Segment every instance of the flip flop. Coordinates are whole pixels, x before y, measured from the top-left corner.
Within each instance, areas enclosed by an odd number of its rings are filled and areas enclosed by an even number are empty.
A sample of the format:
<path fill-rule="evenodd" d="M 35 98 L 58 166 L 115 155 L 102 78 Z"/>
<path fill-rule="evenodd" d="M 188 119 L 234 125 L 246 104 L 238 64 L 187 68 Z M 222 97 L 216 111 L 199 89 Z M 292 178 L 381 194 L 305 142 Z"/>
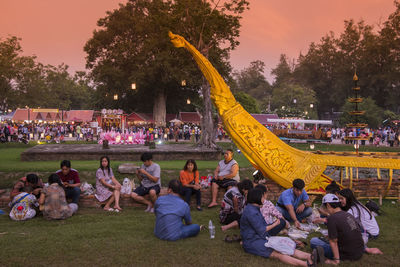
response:
<path fill-rule="evenodd" d="M 232 241 L 239 242 L 242 240 L 240 236 L 236 234 L 235 233 L 232 237 Z"/>
<path fill-rule="evenodd" d="M 313 249 L 311 256 L 312 263 L 309 263 L 307 259 L 307 265 L 310 266 L 317 266 L 318 254 L 318 253 L 316 249 Z"/>
<path fill-rule="evenodd" d="M 110 209 L 103 209 L 106 211 L 113 212 L 115 210 L 112 208 L 108 208 Z"/>
<path fill-rule="evenodd" d="M 230 235 L 226 235 L 228 236 L 225 236 L 224 241 L 228 243 L 230 243 L 234 242 L 234 241 Z"/>

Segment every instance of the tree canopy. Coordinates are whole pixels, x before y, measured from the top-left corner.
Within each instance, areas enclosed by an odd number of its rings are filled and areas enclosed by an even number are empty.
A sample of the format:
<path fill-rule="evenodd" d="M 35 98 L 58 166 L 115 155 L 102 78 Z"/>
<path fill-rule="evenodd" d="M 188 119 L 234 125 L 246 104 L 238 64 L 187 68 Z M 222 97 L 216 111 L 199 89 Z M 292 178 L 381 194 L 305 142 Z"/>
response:
<path fill-rule="evenodd" d="M 3 40 L 0 39 L 0 109 L 4 110 L 27 106 L 32 107 L 47 107 L 67 109 L 78 109 L 91 108 L 91 98 L 93 91 L 86 78 L 85 73 L 79 72 L 73 77 L 69 74 L 67 65 L 61 64 L 57 67 L 50 65 L 44 65 L 36 60 L 35 56 L 21 56 L 23 51 L 18 38 L 13 36 Z"/>
<path fill-rule="evenodd" d="M 151 0 L 132 0 L 120 5 L 118 9 L 108 12 L 106 16 L 98 21 L 98 29 L 94 31 L 93 36 L 86 44 L 84 49 L 87 53 L 87 66 L 91 71 L 91 76 L 96 85 L 97 90 L 96 95 L 98 105 L 109 106 L 120 106 L 126 111 L 136 110 L 149 111 L 152 107 L 156 122 L 165 118 L 165 110 L 170 111 L 180 106 L 185 107 L 187 97 L 197 102 L 199 92 L 204 102 L 203 116 L 209 123 L 208 127 L 203 127 L 205 137 L 213 121 L 211 113 L 212 107 L 206 83 L 191 56 L 185 50 L 173 48 L 168 36 L 169 31 L 182 35 L 210 60 L 224 78 L 228 79 L 231 68 L 229 62 L 229 52 L 239 44 L 237 40 L 239 33 L 241 14 L 248 6 L 248 2 L 244 0 L 209 1 L 203 0 L 177 0 L 173 1 Z M 123 97 L 116 102 L 110 97 L 116 94 Z M 132 83 L 136 83 L 137 89 L 134 91 L 130 90 Z M 186 85 L 182 86 L 181 80 L 185 80 Z"/>

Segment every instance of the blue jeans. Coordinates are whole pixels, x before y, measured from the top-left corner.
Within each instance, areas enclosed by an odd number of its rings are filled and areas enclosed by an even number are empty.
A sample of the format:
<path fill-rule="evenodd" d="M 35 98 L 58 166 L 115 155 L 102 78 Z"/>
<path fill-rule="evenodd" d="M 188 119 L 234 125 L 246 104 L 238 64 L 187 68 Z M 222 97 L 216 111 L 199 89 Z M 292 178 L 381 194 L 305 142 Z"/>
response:
<path fill-rule="evenodd" d="M 318 246 L 322 247 L 324 249 L 324 253 L 325 257 L 329 259 L 333 259 L 334 257 L 331 247 L 329 243 L 320 239 L 320 238 L 315 237 L 310 240 L 310 245 L 312 249 L 316 248 Z"/>
<path fill-rule="evenodd" d="M 285 228 L 286 224 L 286 220 L 284 219 L 278 219 L 280 220 L 280 224 L 276 226 L 270 230 L 268 231 L 268 235 L 271 236 L 276 236 L 281 230 Z"/>
<path fill-rule="evenodd" d="M 193 224 L 189 225 L 184 225 L 182 228 L 181 239 L 196 236 L 200 231 L 200 226 L 197 224 Z"/>
<path fill-rule="evenodd" d="M 190 202 L 192 194 L 196 194 L 196 202 L 197 206 L 201 206 L 201 192 L 200 190 L 196 190 L 190 187 L 183 187 L 182 190 L 182 194 L 185 198 L 185 202 L 190 206 Z"/>
<path fill-rule="evenodd" d="M 72 203 L 78 204 L 80 195 L 81 192 L 79 187 L 67 187 L 66 189 L 65 187 L 66 198 L 70 198 L 72 199 Z"/>
<path fill-rule="evenodd" d="M 306 218 L 312 214 L 312 210 L 310 207 L 306 207 L 303 211 L 302 213 L 296 213 L 296 210 L 295 212 L 297 220 L 300 221 Z M 294 222 L 293 221 L 287 209 L 283 208 L 279 206 L 276 206 L 279 212 L 280 211 L 284 218 L 290 222 Z"/>

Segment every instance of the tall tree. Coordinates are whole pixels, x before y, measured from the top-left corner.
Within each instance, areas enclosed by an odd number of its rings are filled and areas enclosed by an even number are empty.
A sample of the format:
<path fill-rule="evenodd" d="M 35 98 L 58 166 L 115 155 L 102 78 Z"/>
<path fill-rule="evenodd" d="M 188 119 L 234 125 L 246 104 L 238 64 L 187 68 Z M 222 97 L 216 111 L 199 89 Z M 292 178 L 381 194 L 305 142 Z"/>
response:
<path fill-rule="evenodd" d="M 0 110 L 5 110 L 8 108 L 13 108 L 17 107 L 18 103 L 18 97 L 17 92 L 19 88 L 16 85 L 16 79 L 21 78 L 23 70 L 28 69 L 35 64 L 34 61 L 34 57 L 23 56 L 21 55 L 23 51 L 20 43 L 20 39 L 14 36 L 10 36 L 4 40 L 0 39 Z"/>
<path fill-rule="evenodd" d="M 256 114 L 260 113 L 260 111 L 259 107 L 255 98 L 254 98 L 250 95 L 244 92 L 239 91 L 234 94 L 235 99 L 240 103 L 247 112 L 252 113 L 256 113 Z"/>
<path fill-rule="evenodd" d="M 282 83 L 279 87 L 275 87 L 272 94 L 272 108 L 279 116 L 286 117 L 300 117 L 311 118 L 315 119 L 317 116 L 315 109 L 317 105 L 317 100 L 315 96 L 315 93 L 312 89 L 295 84 L 286 83 Z"/>
<path fill-rule="evenodd" d="M 199 91 L 204 102 L 202 125 L 203 133 L 201 143 L 210 147 L 215 146 L 214 140 L 215 134 L 213 124 L 212 107 L 208 85 L 190 57 L 185 51 L 174 48 L 168 38 L 168 30 L 182 35 L 209 59 L 224 77 L 228 76 L 230 69 L 228 61 L 230 51 L 238 45 L 240 15 L 249 4 L 244 0 L 217 1 L 195 0 L 177 0 L 173 1 L 151 0 L 131 0 L 98 21 L 99 29 L 94 32 L 93 36 L 86 44 L 84 49 L 87 53 L 87 67 L 91 70 L 91 74 L 97 87 L 98 104 L 112 105 L 111 95 L 125 96 L 121 104 L 128 109 L 133 106 L 137 110 L 152 106 L 155 118 L 160 124 L 164 124 L 166 107 L 169 99 L 181 98 L 183 106 L 187 96 L 193 96 L 193 92 Z M 136 83 L 137 92 L 130 91 L 131 83 Z M 181 87 L 181 80 L 186 80 L 186 86 Z"/>
<path fill-rule="evenodd" d="M 277 68 L 272 69 L 271 73 L 275 78 L 275 80 L 273 84 L 274 87 L 280 86 L 282 83 L 286 83 L 293 82 L 293 77 L 292 73 L 294 69 L 294 63 L 290 64 L 289 59 L 285 54 L 281 54 L 280 56 L 280 60 L 276 67 Z"/>

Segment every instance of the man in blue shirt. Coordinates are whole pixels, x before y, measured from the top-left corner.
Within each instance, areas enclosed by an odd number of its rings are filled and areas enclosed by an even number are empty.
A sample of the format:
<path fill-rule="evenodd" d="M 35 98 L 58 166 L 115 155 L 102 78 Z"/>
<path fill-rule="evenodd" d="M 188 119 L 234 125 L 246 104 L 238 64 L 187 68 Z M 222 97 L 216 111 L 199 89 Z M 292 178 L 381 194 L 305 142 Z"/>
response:
<path fill-rule="evenodd" d="M 282 192 L 277 202 L 276 207 L 289 222 L 293 222 L 298 229 L 300 226 L 299 220 L 300 221 L 312 214 L 312 209 L 310 208 L 311 202 L 305 190 L 304 191 L 305 184 L 302 179 L 295 179 L 293 182 L 293 187 Z"/>
<path fill-rule="evenodd" d="M 195 236 L 199 233 L 201 227 L 197 224 L 192 224 L 190 212 L 190 208 L 187 203 L 180 198 L 179 194 L 181 186 L 178 180 L 174 179 L 169 182 L 168 189 L 168 195 L 159 197 L 155 203 L 155 208 L 156 222 L 154 232 L 157 237 L 164 240 L 174 241 L 180 239 Z M 185 220 L 185 226 L 182 221 L 182 220 Z"/>

